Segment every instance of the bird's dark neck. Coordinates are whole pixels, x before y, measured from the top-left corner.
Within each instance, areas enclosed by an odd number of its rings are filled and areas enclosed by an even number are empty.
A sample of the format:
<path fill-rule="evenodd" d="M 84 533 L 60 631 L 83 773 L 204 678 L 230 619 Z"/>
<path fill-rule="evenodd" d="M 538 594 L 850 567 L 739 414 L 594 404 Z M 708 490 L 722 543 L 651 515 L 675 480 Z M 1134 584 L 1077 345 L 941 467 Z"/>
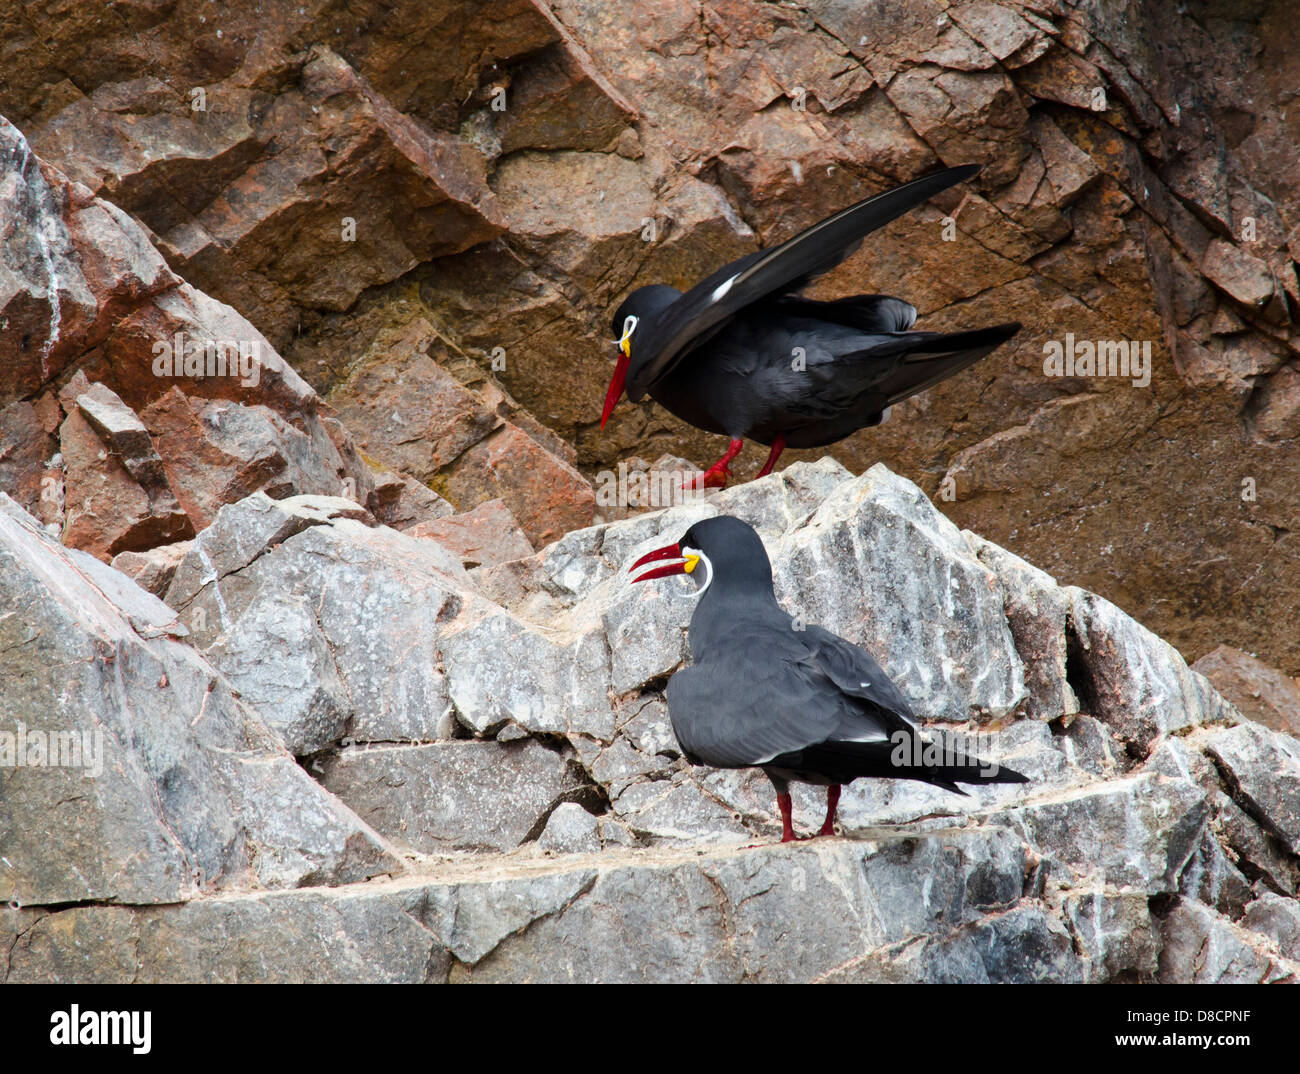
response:
<path fill-rule="evenodd" d="M 732 647 L 737 638 L 759 626 L 787 629 L 792 618 L 777 603 L 770 582 L 764 587 L 720 584 L 715 580 L 699 599 L 690 623 L 689 640 L 693 656 L 697 662 L 708 652 L 720 646 Z"/>

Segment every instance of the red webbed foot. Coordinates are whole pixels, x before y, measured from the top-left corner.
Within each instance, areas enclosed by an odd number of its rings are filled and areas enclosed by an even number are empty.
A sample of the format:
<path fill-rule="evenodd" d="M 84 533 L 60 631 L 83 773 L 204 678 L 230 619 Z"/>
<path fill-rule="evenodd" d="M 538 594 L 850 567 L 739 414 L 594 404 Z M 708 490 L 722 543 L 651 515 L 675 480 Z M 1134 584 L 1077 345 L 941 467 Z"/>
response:
<path fill-rule="evenodd" d="M 706 471 L 693 479 L 686 480 L 683 485 L 684 489 L 702 490 L 708 488 L 725 488 L 728 480 L 732 476 L 729 465 L 743 448 L 743 441 L 738 439 L 732 439 L 725 455 Z"/>

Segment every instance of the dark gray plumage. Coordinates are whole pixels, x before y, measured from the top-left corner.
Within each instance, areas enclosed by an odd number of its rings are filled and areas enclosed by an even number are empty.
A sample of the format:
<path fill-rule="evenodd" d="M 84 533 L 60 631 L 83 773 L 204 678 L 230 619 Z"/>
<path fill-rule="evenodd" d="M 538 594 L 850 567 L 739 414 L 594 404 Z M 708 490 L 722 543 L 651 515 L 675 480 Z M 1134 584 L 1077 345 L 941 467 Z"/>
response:
<path fill-rule="evenodd" d="M 828 814 L 820 834 L 831 834 L 840 785 L 865 776 L 917 779 L 960 793 L 957 783 L 1024 782 L 1021 774 L 951 751 L 942 764 L 927 763 L 916 744 L 923 741 L 911 705 L 868 652 L 816 625 L 799 628 L 775 600 L 769 559 L 757 533 L 748 524 L 726 515 L 695 523 L 681 541 L 640 559 L 634 568 L 660 560 L 682 560 L 651 570 L 636 581 L 688 572 L 701 590 L 688 631 L 693 664 L 675 673 L 667 687 L 670 720 L 684 754 L 691 762 L 723 768 L 762 767 L 775 785 L 783 820 L 783 841 L 793 837 L 787 782 L 793 780 L 828 785 Z M 907 746 L 900 764 L 899 744 Z"/>
<path fill-rule="evenodd" d="M 717 271 L 685 293 L 663 284 L 642 287 L 627 297 L 614 316 L 613 328 L 623 350 L 607 395 L 602 426 L 625 388 L 634 402 L 646 393 L 688 424 L 731 438 L 729 453 L 705 474 L 704 485 L 725 484 L 729 464 L 747 438 L 772 446 L 771 454 L 760 475 L 769 473 L 783 449 L 823 447 L 882 420 L 888 408 L 969 366 L 1012 337 L 1021 327 L 1016 323 L 956 333 L 912 331 L 917 310 L 903 300 L 883 295 L 862 295 L 826 302 L 799 297 L 795 292 L 854 253 L 868 234 L 940 191 L 979 172 L 977 166 L 966 166 L 937 172 L 852 206 L 772 249 L 755 252 Z"/>

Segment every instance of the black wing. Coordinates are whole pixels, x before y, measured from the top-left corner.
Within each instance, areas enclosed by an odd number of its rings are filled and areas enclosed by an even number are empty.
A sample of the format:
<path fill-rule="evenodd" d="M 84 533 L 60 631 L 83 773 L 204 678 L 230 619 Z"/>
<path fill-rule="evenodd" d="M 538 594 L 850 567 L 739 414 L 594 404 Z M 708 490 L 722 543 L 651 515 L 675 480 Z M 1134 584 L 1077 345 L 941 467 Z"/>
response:
<path fill-rule="evenodd" d="M 955 333 L 911 333 L 921 337 L 909 351 L 907 358 L 878 384 L 878 390 L 892 406 L 952 376 L 983 358 L 1016 334 L 1021 328 L 1020 323 L 1012 323 Z"/>
<path fill-rule="evenodd" d="M 752 254 L 719 270 L 681 296 L 664 313 L 645 326 L 649 332 L 636 338 L 625 391 L 633 402 L 641 400 L 649 386 L 668 373 L 689 348 L 743 308 L 765 297 L 801 287 L 815 276 L 832 269 L 857 250 L 866 235 L 883 226 L 939 192 L 980 172 L 979 165 L 965 165 L 933 173 L 858 203 L 810 227 L 779 246 Z"/>
<path fill-rule="evenodd" d="M 809 642 L 815 644 L 815 657 L 821 671 L 843 693 L 866 703 L 874 718 L 884 723 L 889 731 L 908 729 L 916 731 L 916 716 L 908 701 L 872 655 L 864 649 L 819 626 L 809 626 L 806 630 Z"/>
<path fill-rule="evenodd" d="M 917 318 L 917 309 L 904 300 L 889 295 L 870 294 L 845 297 L 829 301 L 814 300 L 794 295 L 785 295 L 776 301 L 774 309 L 784 317 L 803 318 L 819 322 L 828 322 L 855 329 L 865 333 L 884 333 L 905 332 L 912 328 Z"/>
<path fill-rule="evenodd" d="M 829 304 L 781 301 L 777 306 L 778 317 L 755 317 L 751 313 L 730 322 L 734 330 L 711 351 L 721 371 L 730 377 L 743 377 L 744 392 L 734 397 L 746 405 L 737 408 L 751 432 L 764 441 L 778 430 L 792 447 L 807 448 L 834 442 L 871 423 L 870 417 L 951 376 L 980 360 L 1016 333 L 1016 324 L 951 333 L 877 330 L 872 310 L 828 310 Z M 797 371 L 788 360 L 796 346 L 806 353 L 806 365 Z M 790 314 L 806 310 L 809 321 L 794 321 Z M 849 312 L 864 328 L 844 326 Z"/>
<path fill-rule="evenodd" d="M 802 631 L 750 632 L 744 658 L 703 662 L 676 672 L 667 687 L 670 719 L 686 758 L 718 767 L 760 766 L 777 757 L 828 742 L 888 744 L 896 732 L 916 733 L 909 705 L 870 654 L 816 626 Z"/>

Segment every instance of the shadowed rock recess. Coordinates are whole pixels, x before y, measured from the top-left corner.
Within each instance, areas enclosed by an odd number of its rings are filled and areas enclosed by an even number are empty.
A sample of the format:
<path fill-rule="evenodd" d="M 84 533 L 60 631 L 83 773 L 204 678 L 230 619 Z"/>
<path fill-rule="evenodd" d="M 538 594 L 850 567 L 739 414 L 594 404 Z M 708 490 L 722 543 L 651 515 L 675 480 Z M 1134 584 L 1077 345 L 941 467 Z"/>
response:
<path fill-rule="evenodd" d="M 180 0 L 0 13 L 0 825 L 0 981 L 1300 981 L 1300 762 L 1299 533 L 1300 173 L 1300 64 L 1287 3 L 1135 0 L 1119 15 L 1091 0 L 908 0 L 887 4 L 552 0 L 265 0 L 255 7 Z M 892 225 L 821 287 L 905 294 L 936 329 L 1024 320 L 1017 344 L 897 409 L 891 422 L 764 479 L 657 512 L 600 503 L 591 479 L 618 459 L 711 460 L 716 444 L 649 406 L 622 405 L 603 435 L 594 428 L 609 369 L 608 311 L 635 285 L 687 282 L 861 197 L 938 167 L 983 161 L 977 183 Z M 766 777 L 687 766 L 669 726 L 663 688 L 685 658 L 692 583 L 628 586 L 628 564 L 714 512 L 741 516 L 764 536 L 784 607 L 870 648 L 933 728 L 988 736 L 978 750 L 1031 777 L 958 797 L 927 786 L 879 780 L 845 789 L 839 837 L 783 846 Z M 1151 379 L 1044 376 L 1044 343 L 1151 340 Z M 796 818 L 808 830 L 821 796 L 796 786 Z"/>

